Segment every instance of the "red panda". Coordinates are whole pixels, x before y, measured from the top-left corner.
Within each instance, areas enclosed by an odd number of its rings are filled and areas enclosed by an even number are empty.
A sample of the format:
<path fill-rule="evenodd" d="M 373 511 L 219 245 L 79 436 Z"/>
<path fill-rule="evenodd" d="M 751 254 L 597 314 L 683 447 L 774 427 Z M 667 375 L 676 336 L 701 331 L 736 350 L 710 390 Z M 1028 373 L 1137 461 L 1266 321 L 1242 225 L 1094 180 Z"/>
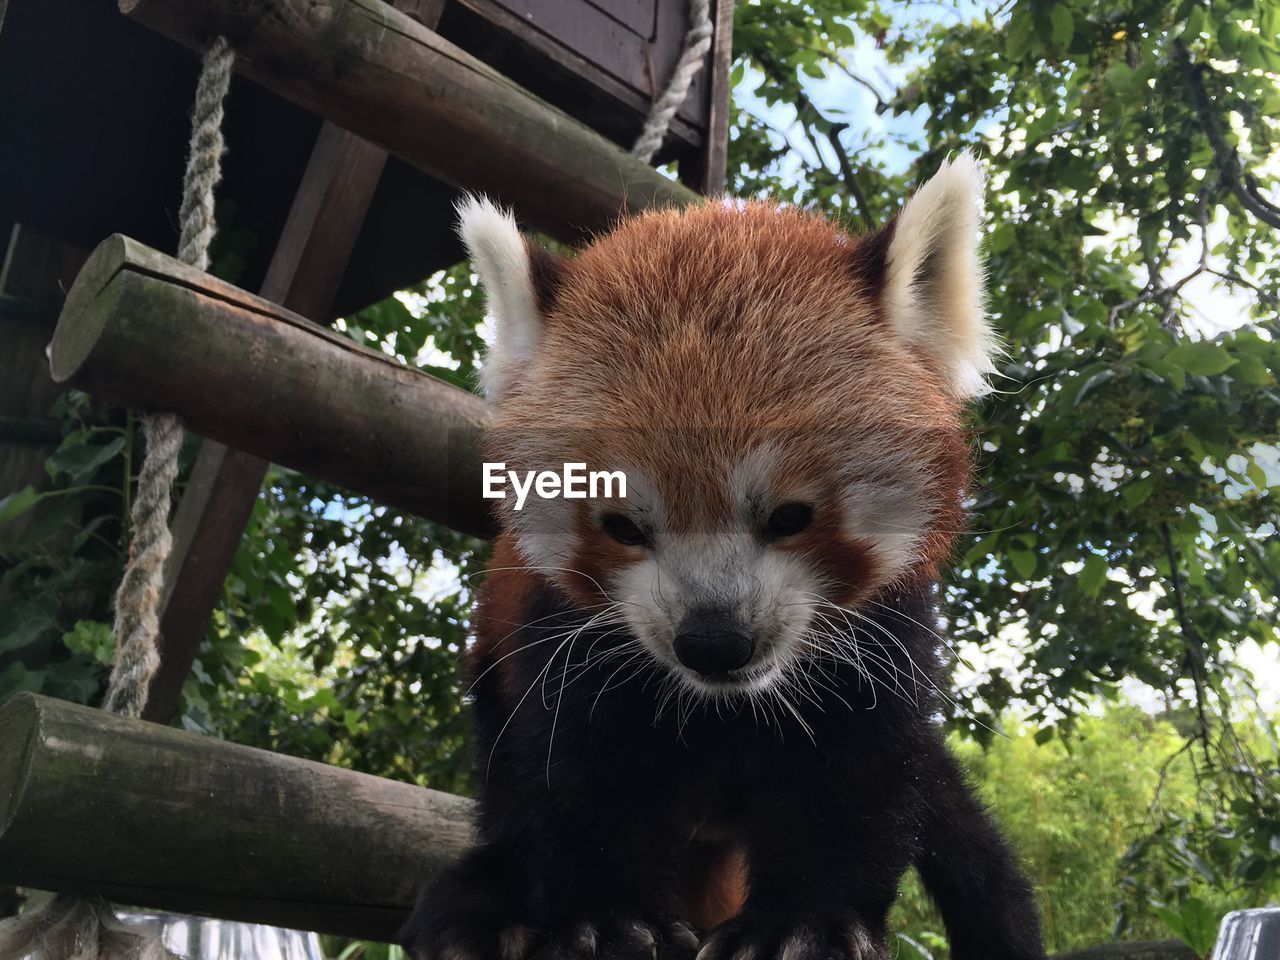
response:
<path fill-rule="evenodd" d="M 578 462 L 626 475 L 625 498 L 502 500 L 500 535 L 480 598 L 472 650 L 478 773 L 482 789 L 478 845 L 426 890 L 401 937 L 416 960 L 524 960 L 537 950 L 586 959 L 670 957 L 706 960 L 880 960 L 889 956 L 885 921 L 904 871 L 915 865 L 942 910 L 956 960 L 1037 960 L 1043 956 L 1033 898 L 1008 849 L 946 750 L 936 717 L 940 680 L 935 581 L 961 527 L 969 460 L 962 422 L 965 402 L 984 391 L 997 344 L 984 318 L 979 243 L 983 181 L 977 162 L 964 154 L 944 166 L 883 230 L 854 238 L 818 217 L 766 203 L 720 201 L 628 218 L 569 259 L 524 240 L 510 215 L 477 197 L 460 204 L 460 231 L 486 293 L 496 332 L 482 379 L 496 410 L 490 457 L 522 472 Z"/>

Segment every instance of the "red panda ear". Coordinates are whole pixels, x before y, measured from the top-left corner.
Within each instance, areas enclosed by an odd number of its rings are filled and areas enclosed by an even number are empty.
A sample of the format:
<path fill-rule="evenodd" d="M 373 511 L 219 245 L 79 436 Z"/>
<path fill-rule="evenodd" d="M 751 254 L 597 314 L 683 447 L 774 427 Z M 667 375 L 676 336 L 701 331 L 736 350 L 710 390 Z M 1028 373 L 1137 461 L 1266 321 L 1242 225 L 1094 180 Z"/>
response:
<path fill-rule="evenodd" d="M 978 255 L 986 178 L 974 157 L 966 151 L 947 163 L 909 200 L 873 249 L 883 250 L 883 277 L 880 295 L 888 321 L 897 335 L 939 364 L 954 395 L 967 399 L 988 392 L 987 376 L 995 370 L 992 359 L 1000 347 L 986 320 L 984 304 L 984 270 Z"/>
<path fill-rule="evenodd" d="M 500 400 L 519 371 L 532 359 L 541 336 L 543 319 L 553 304 L 563 276 L 564 259 L 522 237 L 510 211 L 498 208 L 485 197 L 466 195 L 457 203 L 458 230 L 485 292 L 487 309 L 494 319 L 495 331 L 494 341 L 487 351 L 480 377 L 486 396 L 495 401 Z"/>

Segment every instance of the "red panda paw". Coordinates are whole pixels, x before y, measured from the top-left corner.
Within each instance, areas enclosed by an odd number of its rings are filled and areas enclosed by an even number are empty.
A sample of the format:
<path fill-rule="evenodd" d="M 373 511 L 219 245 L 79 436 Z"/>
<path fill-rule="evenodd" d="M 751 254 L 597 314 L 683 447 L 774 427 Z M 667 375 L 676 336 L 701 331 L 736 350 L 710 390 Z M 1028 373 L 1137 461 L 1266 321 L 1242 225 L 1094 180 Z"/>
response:
<path fill-rule="evenodd" d="M 604 922 L 583 921 L 570 926 L 560 933 L 551 935 L 546 955 L 549 960 L 692 960 L 698 946 L 698 937 L 691 927 L 681 921 L 673 919 L 644 920 L 616 913 Z"/>
<path fill-rule="evenodd" d="M 857 917 L 798 916 L 793 913 L 767 915 L 748 909 L 738 916 L 715 928 L 704 941 L 695 960 L 889 960 L 890 953 L 882 937 L 873 935 Z"/>
<path fill-rule="evenodd" d="M 457 922 L 430 935 L 416 937 L 406 945 L 406 951 L 413 960 L 531 960 L 544 940 L 533 929 L 522 926 L 511 926 L 499 928 Z"/>
<path fill-rule="evenodd" d="M 503 894 L 502 884 L 491 874 L 499 860 L 483 848 L 476 848 L 443 874 L 424 891 L 409 919 L 398 935 L 399 942 L 411 960 L 531 960 L 545 939 L 528 918 L 530 913 L 520 901 Z"/>

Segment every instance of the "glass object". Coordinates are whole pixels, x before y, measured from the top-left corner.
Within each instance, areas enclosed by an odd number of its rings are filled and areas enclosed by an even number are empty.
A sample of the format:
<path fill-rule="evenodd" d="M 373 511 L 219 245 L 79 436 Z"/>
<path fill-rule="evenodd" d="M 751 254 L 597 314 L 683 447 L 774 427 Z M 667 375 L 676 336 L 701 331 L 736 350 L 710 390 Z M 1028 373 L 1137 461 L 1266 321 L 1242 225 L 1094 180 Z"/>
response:
<path fill-rule="evenodd" d="M 1212 960 L 1275 960 L 1280 957 L 1280 906 L 1231 912 L 1223 919 Z"/>
<path fill-rule="evenodd" d="M 249 923 L 230 921 L 176 913 L 121 910 L 117 912 L 123 923 L 159 933 L 170 951 L 186 960 L 324 960 L 318 935 L 312 933 Z"/>

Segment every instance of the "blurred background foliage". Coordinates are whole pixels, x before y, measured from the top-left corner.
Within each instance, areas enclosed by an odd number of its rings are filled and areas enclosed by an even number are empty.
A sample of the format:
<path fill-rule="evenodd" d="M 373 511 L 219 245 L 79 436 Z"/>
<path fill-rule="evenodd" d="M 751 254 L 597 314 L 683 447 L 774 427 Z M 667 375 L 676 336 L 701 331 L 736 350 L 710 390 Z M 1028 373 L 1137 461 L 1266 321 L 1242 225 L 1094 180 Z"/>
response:
<path fill-rule="evenodd" d="M 729 179 L 733 195 L 769 197 L 824 213 L 856 231 L 887 223 L 905 196 L 951 152 L 970 146 L 988 167 L 990 311 L 1008 347 L 995 392 L 974 413 L 980 470 L 971 526 L 943 592 L 956 655 L 952 737 L 1040 884 L 1050 947 L 1061 950 L 1121 937 L 1178 935 L 1198 951 L 1223 911 L 1280 898 L 1280 753 L 1276 739 L 1279 436 L 1279 176 L 1280 0 L 1018 0 L 999 4 L 853 0 L 738 3 Z M 283 469 L 272 470 L 185 692 L 181 724 L 205 733 L 457 792 L 470 790 L 461 668 L 474 581 L 485 561 L 484 544 Z M 128 544 L 124 525 L 139 443 L 133 417 L 72 393 L 58 402 L 64 441 L 47 463 L 50 484 L 0 499 L 0 700 L 24 689 L 95 703 L 113 653 L 109 603 Z M 347 335 L 465 387 L 474 383 L 484 309 L 463 266 L 342 321 Z M 912 882 L 896 914 L 905 955 L 945 957 L 939 923 Z M 233 280 L 242 232 L 224 232 L 219 270 Z"/>

